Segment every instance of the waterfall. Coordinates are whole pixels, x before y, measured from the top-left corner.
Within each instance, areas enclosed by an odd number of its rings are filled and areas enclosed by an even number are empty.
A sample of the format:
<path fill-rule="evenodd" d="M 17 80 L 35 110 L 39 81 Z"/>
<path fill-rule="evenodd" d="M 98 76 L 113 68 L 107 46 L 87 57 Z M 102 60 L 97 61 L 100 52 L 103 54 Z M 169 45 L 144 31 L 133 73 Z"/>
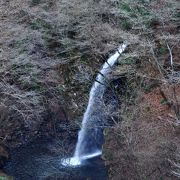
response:
<path fill-rule="evenodd" d="M 64 165 L 74 165 L 72 166 L 80 165 L 82 161 L 101 155 L 102 151 L 101 152 L 103 141 L 103 130 L 106 123 L 106 114 L 102 104 L 102 100 L 104 92 L 106 89 L 106 76 L 112 71 L 112 67 L 116 62 L 121 53 L 124 51 L 127 45 L 123 44 L 123 45 L 119 46 L 118 50 L 106 61 L 100 71 L 100 72 L 96 78 L 96 80 L 93 85 L 90 92 L 88 105 L 85 113 L 84 113 L 81 130 L 79 131 L 78 138 L 74 155 L 72 158 L 64 160 L 62 163 Z"/>

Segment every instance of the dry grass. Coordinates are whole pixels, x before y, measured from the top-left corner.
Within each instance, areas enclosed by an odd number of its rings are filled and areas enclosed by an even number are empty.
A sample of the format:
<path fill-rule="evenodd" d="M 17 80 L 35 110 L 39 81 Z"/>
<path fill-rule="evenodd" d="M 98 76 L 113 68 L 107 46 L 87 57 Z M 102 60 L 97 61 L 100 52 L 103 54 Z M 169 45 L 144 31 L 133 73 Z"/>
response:
<path fill-rule="evenodd" d="M 124 104 L 122 105 L 121 116 L 126 120 L 122 124 L 116 122 L 117 135 L 111 140 L 115 143 L 116 136 L 122 131 L 122 135 L 125 139 L 124 143 L 133 149 L 135 154 L 141 153 L 140 162 L 148 168 L 147 165 L 156 162 L 151 160 L 151 155 L 155 153 L 157 144 L 162 138 L 164 142 L 170 141 L 170 137 L 173 136 L 174 126 L 179 127 L 179 69 L 180 65 L 178 51 L 179 46 L 178 21 L 178 0 L 169 1 L 165 0 L 154 1 L 136 0 L 138 1 L 124 0 L 60 0 L 62 1 L 54 0 L 50 1 L 46 0 L 16 0 L 10 1 L 2 0 L 0 3 L 0 59 L 1 57 L 0 66 L 0 135 L 3 143 L 14 146 L 34 136 L 41 129 L 41 125 L 47 124 L 51 127 L 46 131 L 57 133 L 53 126 L 58 122 L 62 122 L 63 116 L 60 109 L 65 109 L 69 116 L 69 119 L 79 119 L 82 115 L 87 103 L 89 89 L 93 81 L 95 72 L 110 51 L 115 49 L 120 42 L 126 41 L 130 44 L 128 52 L 116 70 L 115 76 L 127 76 L 129 80 L 128 93 L 123 99 Z M 139 105 L 135 97 L 147 91 L 152 91 L 155 80 L 162 88 L 165 96 L 171 106 L 174 110 L 172 118 L 168 118 L 161 114 L 163 112 L 166 116 L 170 110 L 164 110 L 165 105 L 159 108 L 160 95 L 153 91 L 153 93 L 144 95 L 146 102 Z M 78 127 L 69 125 L 65 127 L 70 132 Z M 158 141 L 153 144 L 150 152 L 148 152 L 148 146 L 153 140 Z M 144 110 L 150 106 L 157 107 L 150 112 Z M 139 144 L 139 136 L 142 136 L 144 144 Z M 148 159 L 149 162 L 145 161 L 146 155 L 150 155 Z M 161 151 L 155 157 L 161 156 Z M 51 118 L 47 115 L 51 112 Z M 141 119 L 138 120 L 139 115 L 141 115 Z M 175 85 L 175 92 L 172 91 Z M 163 125 L 163 118 L 166 122 Z M 145 148 L 144 153 L 141 148 Z M 156 118 L 158 123 L 154 122 Z M 131 159 L 127 162 L 131 163 Z M 165 136 L 166 132 L 168 137 Z"/>

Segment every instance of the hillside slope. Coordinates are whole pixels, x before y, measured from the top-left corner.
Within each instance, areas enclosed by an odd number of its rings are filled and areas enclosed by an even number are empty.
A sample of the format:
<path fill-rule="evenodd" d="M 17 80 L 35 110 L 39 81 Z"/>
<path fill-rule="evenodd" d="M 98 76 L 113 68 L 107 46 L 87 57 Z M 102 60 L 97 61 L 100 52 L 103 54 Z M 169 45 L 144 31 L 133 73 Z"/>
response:
<path fill-rule="evenodd" d="M 122 41 L 127 41 L 129 46 L 124 56 L 120 57 L 118 66 L 112 75 L 112 79 L 125 77 L 127 81 L 126 88 L 127 93 L 122 97 L 119 93 L 119 98 L 122 103 L 121 107 L 117 113 L 119 117 L 115 122 L 114 126 L 105 130 L 106 142 L 104 146 L 104 158 L 108 167 L 110 179 L 177 179 L 180 173 L 179 164 L 180 103 L 180 81 L 179 30 L 179 4 L 177 0 L 170 1 L 166 0 L 138 0 L 134 1 L 128 0 L 65 0 L 60 1 L 56 0 L 14 0 L 10 1 L 1 0 L 0 5 L 0 132 L 0 169 L 8 157 L 7 151 L 26 143 L 39 136 L 65 137 L 70 136 L 75 138 L 88 100 L 88 93 L 100 66 L 106 59 L 111 51 L 115 49 Z"/>

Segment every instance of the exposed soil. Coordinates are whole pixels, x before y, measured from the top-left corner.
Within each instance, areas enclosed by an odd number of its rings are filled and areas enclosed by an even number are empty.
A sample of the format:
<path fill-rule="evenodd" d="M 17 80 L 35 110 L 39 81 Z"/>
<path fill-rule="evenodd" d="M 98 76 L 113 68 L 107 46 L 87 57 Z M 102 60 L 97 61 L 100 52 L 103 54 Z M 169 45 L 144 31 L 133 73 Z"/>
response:
<path fill-rule="evenodd" d="M 138 102 L 139 105 L 136 110 L 138 112 L 135 119 L 127 121 L 123 121 L 119 126 L 112 129 L 106 139 L 108 144 L 105 144 L 105 157 L 111 160 L 106 164 L 110 166 L 109 170 L 110 170 L 111 179 L 141 179 L 145 178 L 150 179 L 156 179 L 160 178 L 165 179 L 178 179 L 171 174 L 173 173 L 169 170 L 173 167 L 172 161 L 176 159 L 176 155 L 179 151 L 179 127 L 176 126 L 176 116 L 173 110 L 169 106 L 168 104 L 161 104 L 161 100 L 164 98 L 161 93 L 160 88 L 156 88 L 149 93 L 141 95 L 141 96 Z M 114 151 L 117 153 L 110 153 Z M 131 111 L 135 111 L 132 108 Z"/>

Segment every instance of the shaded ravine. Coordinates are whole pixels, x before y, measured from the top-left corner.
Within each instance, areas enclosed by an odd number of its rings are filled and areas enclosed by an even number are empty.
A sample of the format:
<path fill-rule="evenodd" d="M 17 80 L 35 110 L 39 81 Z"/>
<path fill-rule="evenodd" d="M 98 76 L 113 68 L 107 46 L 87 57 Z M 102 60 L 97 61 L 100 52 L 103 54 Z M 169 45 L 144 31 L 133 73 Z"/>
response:
<path fill-rule="evenodd" d="M 117 107 L 117 98 L 114 102 L 114 91 L 113 93 L 110 87 L 108 91 L 109 84 L 106 79 L 106 75 L 112 71 L 112 67 L 116 62 L 121 53 L 126 49 L 126 45 L 124 45 L 119 47 L 117 51 L 113 54 L 103 66 L 100 72 L 97 77 L 95 82 L 90 92 L 90 96 L 88 106 L 83 119 L 81 132 L 80 130 L 79 134 L 78 141 L 74 155 L 74 158 L 67 158 L 72 156 L 72 151 L 69 151 L 69 147 L 72 147 L 73 141 L 72 139 L 60 139 L 52 137 L 47 139 L 43 137 L 36 139 L 28 144 L 22 146 L 16 149 L 11 152 L 11 159 L 6 165 L 4 169 L 6 173 L 14 177 L 15 180 L 36 180 L 63 179 L 61 180 L 67 179 L 78 180 L 90 178 L 88 179 L 99 180 L 97 179 L 107 180 L 107 172 L 103 162 L 100 156 L 103 142 L 103 131 L 104 127 L 108 125 L 108 118 L 112 115 L 108 114 L 113 111 L 113 107 Z M 105 101 L 112 105 L 112 110 L 108 113 L 104 108 L 106 105 Z M 118 84 L 123 88 L 121 78 Z M 89 117 L 91 117 L 90 122 Z"/>

